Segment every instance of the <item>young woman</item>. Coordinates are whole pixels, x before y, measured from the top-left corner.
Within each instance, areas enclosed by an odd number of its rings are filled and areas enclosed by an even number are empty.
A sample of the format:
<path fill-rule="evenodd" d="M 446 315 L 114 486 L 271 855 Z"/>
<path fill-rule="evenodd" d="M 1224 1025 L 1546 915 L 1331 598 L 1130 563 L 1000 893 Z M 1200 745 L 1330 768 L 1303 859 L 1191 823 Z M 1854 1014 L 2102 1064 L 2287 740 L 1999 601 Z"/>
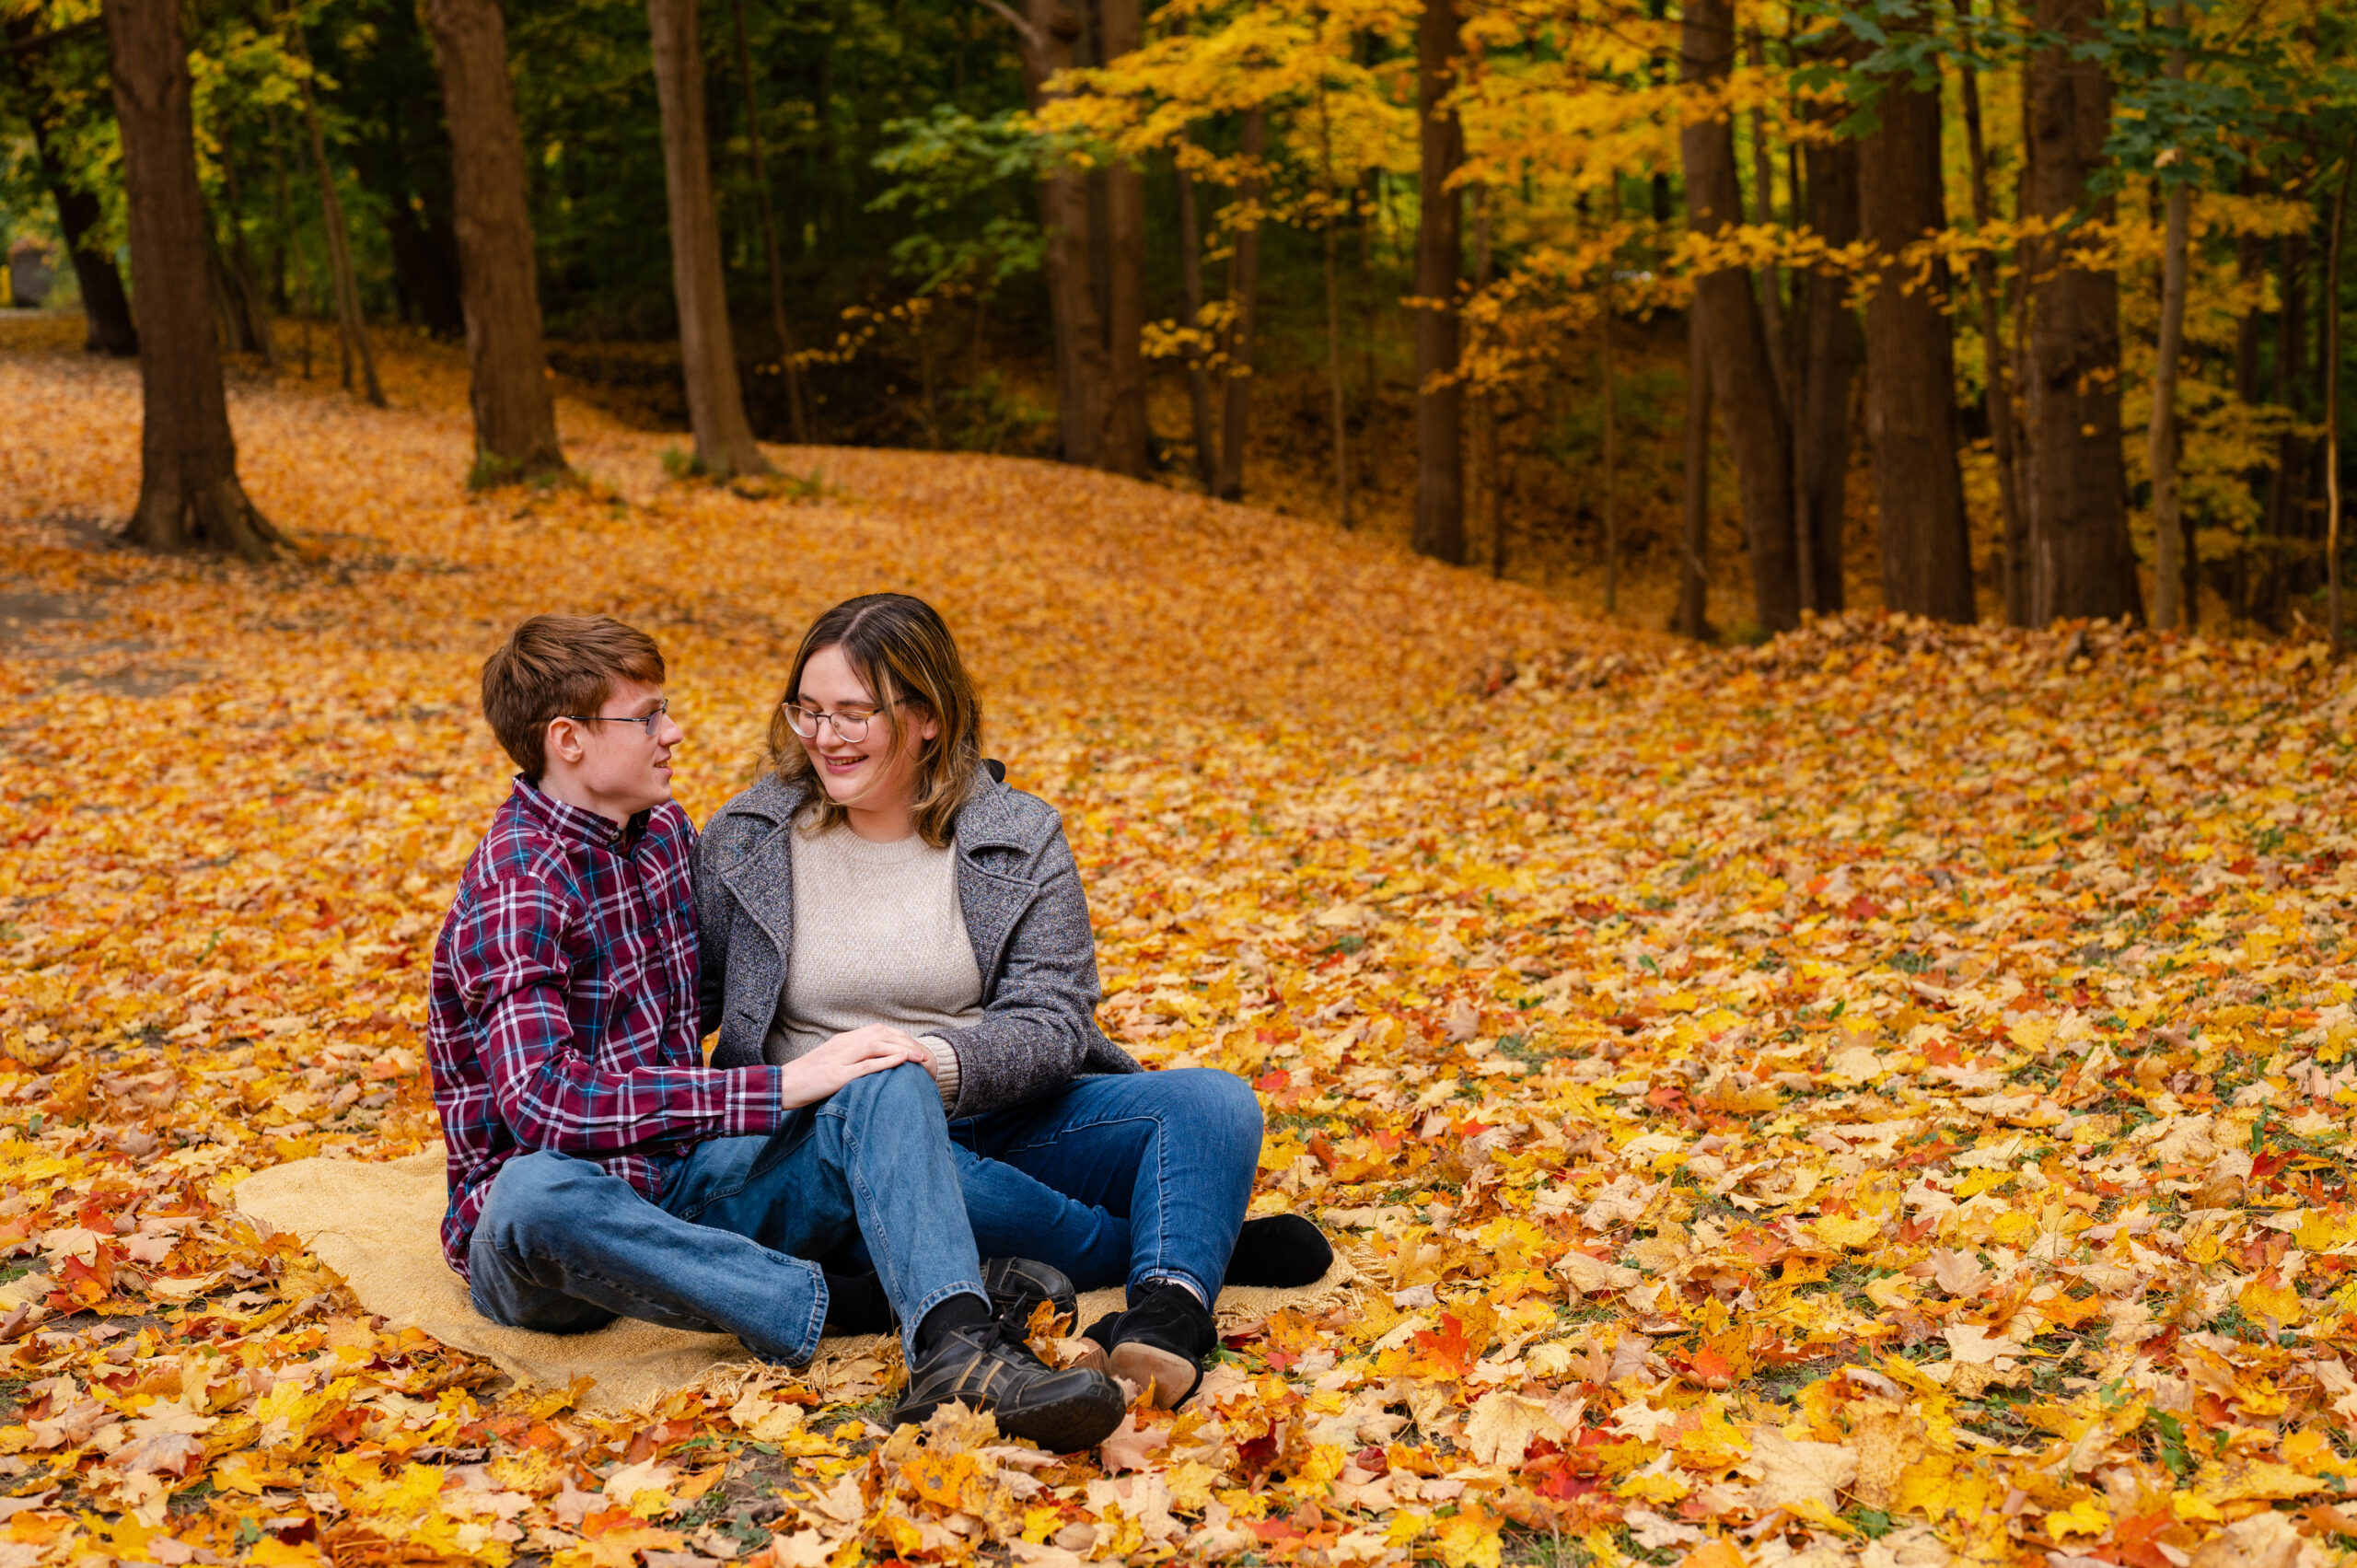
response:
<path fill-rule="evenodd" d="M 704 1028 L 718 1030 L 714 1067 L 785 1063 L 850 1028 L 898 1029 L 925 1052 L 958 1153 L 962 1188 L 981 1255 L 1021 1255 L 1059 1268 L 1082 1290 L 1124 1282 L 1128 1307 L 1086 1328 L 1098 1362 L 1172 1406 L 1190 1395 L 1217 1341 L 1210 1307 L 1223 1283 L 1302 1284 L 1324 1274 L 1331 1251 L 1313 1225 L 1294 1215 L 1245 1223 L 1263 1131 L 1257 1101 L 1242 1080 L 1211 1068 L 1147 1072 L 1100 1033 L 1093 1017 L 1100 994 L 1087 902 L 1057 813 L 1043 801 L 1007 786 L 1003 767 L 981 757 L 980 703 L 947 627 L 932 607 L 906 595 L 851 598 L 820 617 L 803 637 L 769 735 L 770 772 L 706 825 L 695 858 Z M 841 1325 L 858 1314 L 859 1281 L 833 1276 Z"/>

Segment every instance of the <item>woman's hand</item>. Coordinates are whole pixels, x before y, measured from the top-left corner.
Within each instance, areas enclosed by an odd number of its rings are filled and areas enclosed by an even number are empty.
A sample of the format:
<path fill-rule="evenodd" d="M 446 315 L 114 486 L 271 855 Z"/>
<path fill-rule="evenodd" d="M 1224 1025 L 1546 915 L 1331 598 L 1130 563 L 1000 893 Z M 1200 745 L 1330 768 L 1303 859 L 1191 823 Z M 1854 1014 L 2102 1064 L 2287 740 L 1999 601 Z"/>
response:
<path fill-rule="evenodd" d="M 782 1104 L 790 1109 L 821 1102 L 855 1078 L 906 1063 L 916 1063 L 932 1073 L 931 1051 L 906 1032 L 887 1025 L 871 1025 L 835 1035 L 817 1048 L 782 1068 Z"/>

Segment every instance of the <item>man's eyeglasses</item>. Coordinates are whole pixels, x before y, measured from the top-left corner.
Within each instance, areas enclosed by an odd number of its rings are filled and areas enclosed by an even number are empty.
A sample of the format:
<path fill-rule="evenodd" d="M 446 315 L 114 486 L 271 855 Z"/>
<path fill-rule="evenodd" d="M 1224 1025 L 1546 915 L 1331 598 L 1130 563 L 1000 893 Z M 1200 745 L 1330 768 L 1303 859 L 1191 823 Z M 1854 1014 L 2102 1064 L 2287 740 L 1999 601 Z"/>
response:
<path fill-rule="evenodd" d="M 897 700 L 877 709 L 843 711 L 830 713 L 789 703 L 783 704 L 789 725 L 796 735 L 807 741 L 818 738 L 822 722 L 831 725 L 839 739 L 847 744 L 857 744 L 865 738 L 874 719 L 882 712 L 900 703 Z"/>
<path fill-rule="evenodd" d="M 655 740 L 657 724 L 668 714 L 668 701 L 665 699 L 658 702 L 654 710 L 644 715 L 601 715 L 564 714 L 555 715 L 586 723 L 621 723 L 641 726 L 650 741 Z"/>

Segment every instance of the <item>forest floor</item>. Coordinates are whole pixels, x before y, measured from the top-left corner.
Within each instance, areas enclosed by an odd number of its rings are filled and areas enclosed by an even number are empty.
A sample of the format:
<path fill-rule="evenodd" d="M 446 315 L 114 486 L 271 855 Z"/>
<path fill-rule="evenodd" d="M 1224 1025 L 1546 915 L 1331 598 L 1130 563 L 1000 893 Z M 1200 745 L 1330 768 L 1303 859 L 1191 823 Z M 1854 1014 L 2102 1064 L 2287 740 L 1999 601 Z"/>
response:
<path fill-rule="evenodd" d="M 1869 1567 L 2316 1568 L 2357 1544 L 2357 1287 L 2347 1135 L 2357 1086 L 2349 750 L 2357 682 L 2317 646 L 1839 620 L 1753 649 L 1706 651 L 1580 620 L 1553 599 L 1323 528 L 1038 462 L 878 451 L 784 451 L 805 482 L 733 491 L 667 479 L 660 438 L 563 406 L 584 486 L 468 496 L 464 389 L 446 356 L 388 354 L 391 412 L 286 386 L 232 389 L 247 486 L 300 550 L 269 568 L 144 557 L 110 540 L 137 486 L 135 373 L 83 360 L 52 330 L 0 343 L 0 1563 L 706 1563 L 1205 1561 Z M 679 789 L 699 819 L 746 782 L 798 628 L 842 596 L 892 587 L 935 601 L 978 668 L 993 755 L 1065 813 L 1099 926 L 1108 1029 L 1152 1063 L 1213 1063 L 1253 1080 L 1270 1120 L 1256 1209 L 1318 1215 L 1360 1271 L 1353 1307 L 1243 1326 L 1186 1410 L 1138 1415 L 1102 1452 L 1051 1460 L 954 1417 L 894 1436 L 787 1376 L 748 1397 L 694 1388 L 625 1419 L 373 1319 L 301 1244 L 234 1217 L 238 1181 L 293 1157 L 394 1158 L 435 1140 L 422 1047 L 425 967 L 451 884 L 509 774 L 474 712 L 476 667 L 514 620 L 546 608 L 610 610 L 661 639 L 688 739 Z"/>

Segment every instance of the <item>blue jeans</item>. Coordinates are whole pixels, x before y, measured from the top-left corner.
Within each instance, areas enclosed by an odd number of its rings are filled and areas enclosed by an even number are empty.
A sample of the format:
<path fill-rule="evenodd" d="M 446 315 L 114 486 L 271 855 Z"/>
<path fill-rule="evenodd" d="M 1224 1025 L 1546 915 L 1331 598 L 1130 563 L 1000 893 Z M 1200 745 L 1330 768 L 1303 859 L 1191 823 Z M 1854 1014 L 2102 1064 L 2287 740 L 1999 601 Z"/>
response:
<path fill-rule="evenodd" d="M 475 1309 L 496 1323 L 552 1333 L 586 1332 L 623 1315 L 691 1331 L 734 1333 L 761 1360 L 801 1365 L 817 1352 L 829 1299 L 817 1259 L 855 1235 L 863 1242 L 899 1317 L 911 1363 L 913 1329 L 935 1305 L 961 1293 L 987 1299 L 937 1091 L 924 1069 L 908 1064 L 855 1079 L 822 1103 L 796 1111 L 775 1134 L 714 1139 L 693 1146 L 657 1205 L 597 1165 L 550 1150 L 514 1157 L 496 1176 L 470 1246 L 469 1278 Z"/>
<path fill-rule="evenodd" d="M 1215 1301 L 1249 1202 L 1264 1129 L 1258 1101 L 1244 1081 L 1216 1069 L 1175 1069 L 1132 1074 L 1087 1075 L 1024 1106 L 952 1122 L 967 1212 L 981 1255 L 1028 1257 L 1061 1268 L 1082 1290 L 1176 1276 L 1196 1286 L 1206 1303 Z"/>

